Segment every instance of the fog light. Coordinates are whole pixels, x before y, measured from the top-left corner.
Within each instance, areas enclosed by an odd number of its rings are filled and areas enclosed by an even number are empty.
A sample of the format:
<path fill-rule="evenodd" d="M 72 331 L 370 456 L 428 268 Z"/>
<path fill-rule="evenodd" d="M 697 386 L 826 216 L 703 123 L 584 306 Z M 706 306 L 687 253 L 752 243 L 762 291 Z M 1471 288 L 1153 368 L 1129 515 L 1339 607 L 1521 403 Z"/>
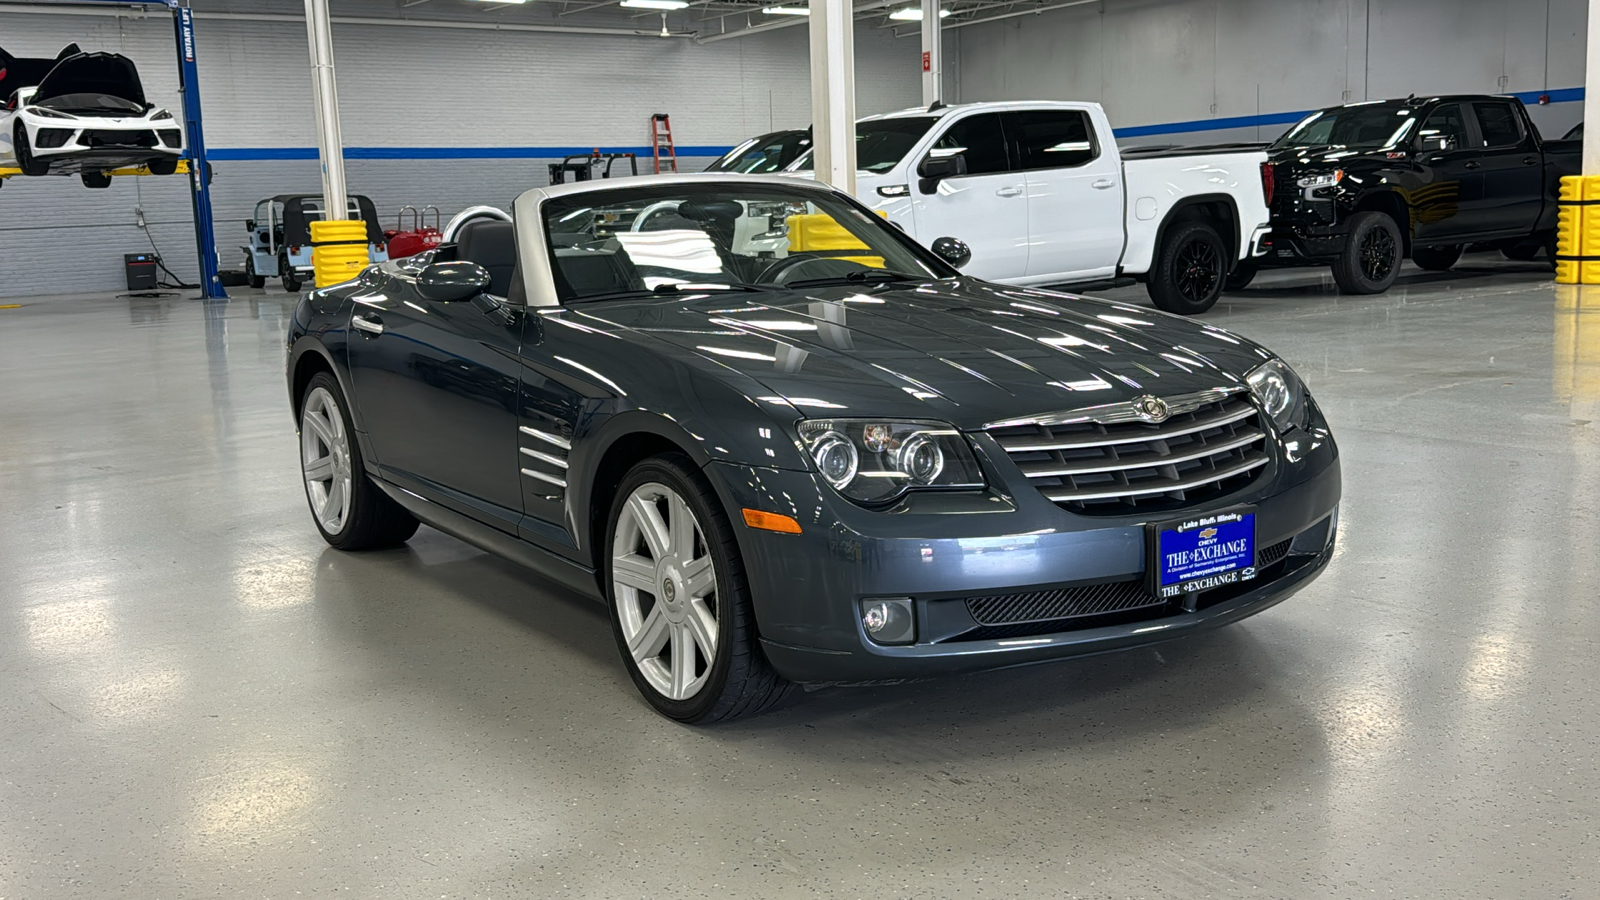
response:
<path fill-rule="evenodd" d="M 908 598 L 863 600 L 861 604 L 861 622 L 871 640 L 879 644 L 892 645 L 913 643 L 915 639 L 915 621 L 912 600 Z"/>

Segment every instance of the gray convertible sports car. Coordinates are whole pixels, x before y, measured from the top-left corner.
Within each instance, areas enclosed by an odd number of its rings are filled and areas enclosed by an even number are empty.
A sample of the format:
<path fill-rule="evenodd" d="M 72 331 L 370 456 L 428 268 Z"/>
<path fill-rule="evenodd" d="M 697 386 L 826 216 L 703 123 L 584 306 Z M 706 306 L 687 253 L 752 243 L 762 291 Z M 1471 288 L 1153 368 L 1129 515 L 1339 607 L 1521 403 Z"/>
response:
<path fill-rule="evenodd" d="M 306 295 L 289 333 L 288 379 L 314 522 L 332 546 L 353 550 L 404 542 L 422 521 L 594 596 L 608 605 L 622 658 L 642 694 L 662 714 L 703 723 L 768 707 L 793 683 L 880 680 L 1033 663 L 1171 639 L 1237 621 L 1281 601 L 1316 577 L 1332 555 L 1341 485 L 1336 446 L 1320 411 L 1290 367 L 1256 344 L 1215 327 L 1120 304 L 984 283 L 959 274 L 965 248 L 946 239 L 931 253 L 838 191 L 789 179 L 692 175 L 582 183 L 528 191 L 515 202 L 514 222 L 478 221 L 433 254 L 371 267 L 357 281 Z"/>

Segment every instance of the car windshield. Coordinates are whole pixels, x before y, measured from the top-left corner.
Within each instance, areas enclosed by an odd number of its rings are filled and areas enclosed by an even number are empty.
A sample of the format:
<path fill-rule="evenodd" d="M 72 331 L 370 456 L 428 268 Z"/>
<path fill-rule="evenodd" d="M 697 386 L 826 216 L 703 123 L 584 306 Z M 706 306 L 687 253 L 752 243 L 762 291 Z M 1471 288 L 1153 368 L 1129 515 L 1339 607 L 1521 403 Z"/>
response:
<path fill-rule="evenodd" d="M 144 112 L 144 106 L 121 97 L 103 93 L 71 93 L 59 95 L 36 101 L 34 105 L 45 108 L 60 110 L 105 110 L 138 114 Z"/>
<path fill-rule="evenodd" d="M 1406 138 L 1414 126 L 1416 109 L 1389 104 L 1337 108 L 1314 113 L 1302 121 L 1272 145 L 1273 149 L 1292 148 L 1341 147 L 1355 149 L 1378 149 L 1394 145 Z"/>
<path fill-rule="evenodd" d="M 1563 140 L 1583 140 L 1584 123 L 1580 122 L 1574 126 L 1563 136 Z"/>
<path fill-rule="evenodd" d="M 865 285 L 946 277 L 953 273 L 882 220 L 840 196 L 813 189 L 719 183 L 681 184 L 593 191 L 551 199 L 540 207 L 557 293 L 563 302 L 658 294 L 777 290 L 826 285 Z"/>
<path fill-rule="evenodd" d="M 912 116 L 870 120 L 856 123 L 857 170 L 879 173 L 888 171 L 900 162 L 938 119 L 931 116 Z M 813 156 L 809 154 L 795 168 L 809 172 L 813 167 Z"/>
<path fill-rule="evenodd" d="M 804 131 L 792 131 L 768 135 L 741 144 L 707 168 L 707 172 L 732 172 L 742 174 L 768 174 L 781 171 L 810 146 L 810 135 Z"/>

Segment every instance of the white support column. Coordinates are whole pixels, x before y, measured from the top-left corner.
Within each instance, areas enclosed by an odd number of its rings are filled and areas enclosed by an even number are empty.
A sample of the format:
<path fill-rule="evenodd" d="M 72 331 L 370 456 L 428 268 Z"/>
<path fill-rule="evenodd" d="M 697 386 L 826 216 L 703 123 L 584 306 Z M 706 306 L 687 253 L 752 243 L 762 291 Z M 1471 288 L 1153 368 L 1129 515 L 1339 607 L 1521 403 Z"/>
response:
<path fill-rule="evenodd" d="M 328 0 L 305 0 L 305 6 L 313 84 L 313 94 L 326 220 L 343 220 L 347 218 L 347 196 L 342 153 L 342 139 L 337 98 Z"/>
<path fill-rule="evenodd" d="M 814 167 L 816 179 L 854 195 L 856 170 L 855 137 L 855 103 L 853 55 L 853 0 L 810 0 L 810 48 Z"/>
<path fill-rule="evenodd" d="M 922 53 L 921 58 L 922 104 L 927 107 L 943 99 L 942 54 L 942 26 L 939 14 L 940 10 L 940 0 L 921 0 L 922 19 L 921 24 Z"/>

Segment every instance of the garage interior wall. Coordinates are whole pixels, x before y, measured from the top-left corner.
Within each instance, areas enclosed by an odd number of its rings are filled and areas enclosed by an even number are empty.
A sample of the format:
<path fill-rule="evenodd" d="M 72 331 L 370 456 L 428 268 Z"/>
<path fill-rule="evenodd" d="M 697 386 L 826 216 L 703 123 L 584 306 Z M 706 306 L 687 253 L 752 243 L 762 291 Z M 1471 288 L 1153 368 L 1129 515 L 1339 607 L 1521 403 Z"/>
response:
<path fill-rule="evenodd" d="M 1107 0 L 1097 3 L 946 30 L 947 54 L 959 57 L 959 100 L 1070 99 L 1101 101 L 1124 142 L 1193 144 L 1273 139 L 1291 124 L 1283 115 L 1351 101 L 1444 93 L 1552 93 L 1557 102 L 1542 107 L 1527 96 L 1535 121 L 1547 136 L 1558 137 L 1580 119 L 1585 60 L 1586 0 Z"/>
<path fill-rule="evenodd" d="M 347 148 L 392 148 L 394 159 L 348 159 L 349 189 L 369 195 L 388 224 L 403 205 L 438 205 L 446 216 L 475 203 L 505 206 L 521 191 L 547 183 L 549 158 L 416 158 L 434 149 L 639 147 L 648 143 L 649 114 L 668 112 L 679 148 L 723 148 L 772 128 L 805 127 L 810 121 L 808 31 L 802 26 L 702 45 L 687 39 L 334 24 L 334 37 L 344 140 Z M 300 14 L 300 3 L 210 4 L 199 7 L 196 24 L 206 140 L 217 172 L 212 190 L 222 268 L 241 268 L 244 225 L 258 199 L 280 193 L 320 192 L 304 22 L 241 21 L 207 17 L 219 11 Z M 163 258 L 186 281 L 196 277 L 191 207 L 184 177 L 115 178 L 109 190 L 90 190 L 74 178 L 10 178 L 0 190 L 0 297 L 121 289 L 123 253 L 149 252 L 151 245 L 137 223 L 140 209 Z M 150 100 L 180 113 L 171 18 L 164 10 L 141 16 L 0 13 L 0 45 L 16 56 L 54 56 L 66 43 L 126 54 L 138 64 Z M 857 32 L 858 109 L 865 114 L 916 105 L 920 101 L 919 44 L 864 24 Z M 395 15 L 394 3 L 334 2 L 334 16 Z M 695 172 L 711 160 L 680 155 L 680 169 Z M 658 27 L 660 19 L 642 19 L 642 28 Z"/>

